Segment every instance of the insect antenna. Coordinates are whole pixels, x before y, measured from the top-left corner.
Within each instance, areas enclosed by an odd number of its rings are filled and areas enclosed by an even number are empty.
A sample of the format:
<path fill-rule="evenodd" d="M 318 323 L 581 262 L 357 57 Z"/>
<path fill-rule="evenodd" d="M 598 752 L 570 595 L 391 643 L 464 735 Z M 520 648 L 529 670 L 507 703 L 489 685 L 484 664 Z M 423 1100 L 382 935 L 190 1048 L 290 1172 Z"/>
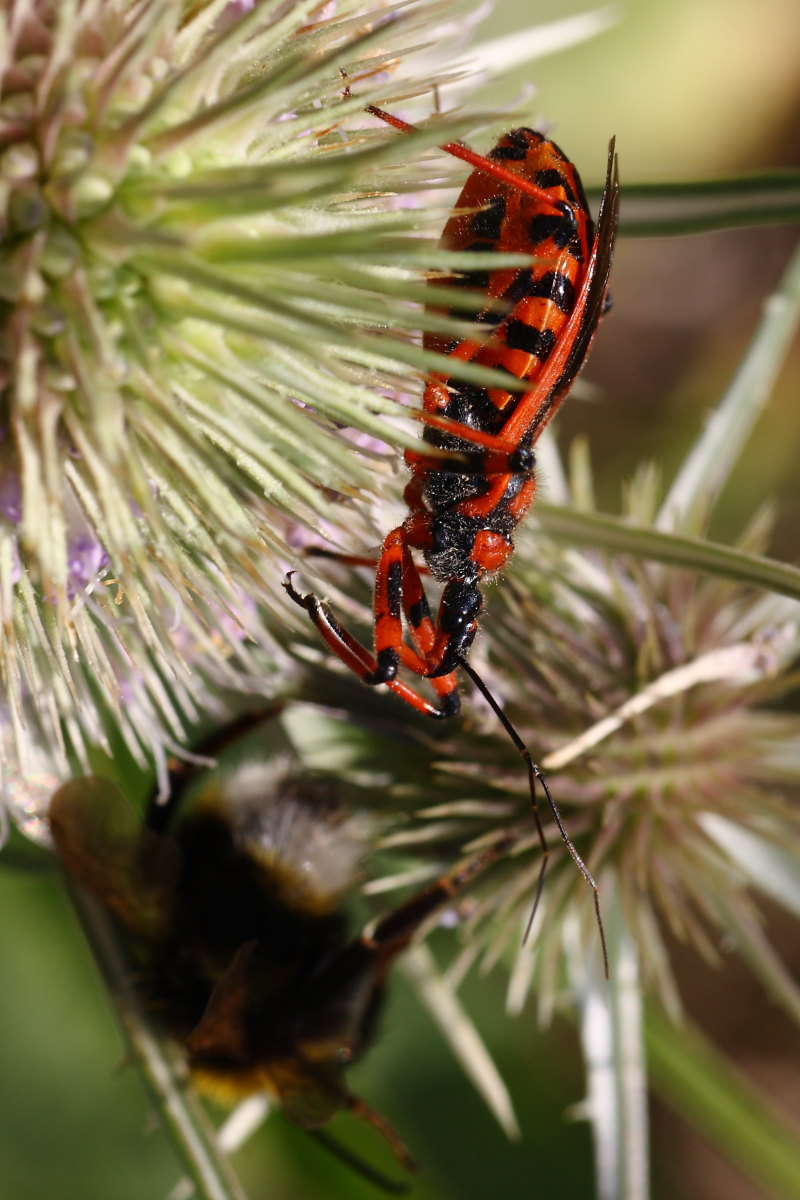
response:
<path fill-rule="evenodd" d="M 536 783 L 541 786 L 567 850 L 586 881 L 592 890 L 597 924 L 601 943 L 605 977 L 609 979 L 609 965 L 607 945 L 600 907 L 597 884 L 570 838 L 549 788 L 546 778 L 521 737 L 480 676 L 464 657 L 460 657 L 459 663 L 489 705 L 527 765 L 529 779 L 531 806 L 542 851 L 542 862 L 537 881 L 532 907 L 523 938 L 523 945 L 527 941 L 541 897 L 550 850 L 542 824 L 536 797 Z"/>

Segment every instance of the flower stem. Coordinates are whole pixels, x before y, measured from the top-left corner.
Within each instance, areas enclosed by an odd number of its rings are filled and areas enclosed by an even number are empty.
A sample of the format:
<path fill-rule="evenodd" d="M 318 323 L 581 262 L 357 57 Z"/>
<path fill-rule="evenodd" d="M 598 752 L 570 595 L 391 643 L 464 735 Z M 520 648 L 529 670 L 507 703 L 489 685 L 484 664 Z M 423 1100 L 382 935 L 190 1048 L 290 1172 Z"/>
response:
<path fill-rule="evenodd" d="M 698 1030 L 685 1024 L 675 1026 L 658 1010 L 651 1008 L 646 1015 L 645 1033 L 653 1085 L 662 1098 L 773 1196 L 795 1200 L 800 1199 L 800 1156 L 797 1151 L 798 1133 L 725 1061 L 723 1057 Z"/>
<path fill-rule="evenodd" d="M 111 919 L 99 903 L 76 885 L 68 883 L 69 893 L 111 1000 L 133 1060 L 139 1070 L 166 1129 L 184 1162 L 200 1200 L 248 1200 L 226 1158 L 219 1150 L 214 1129 L 198 1098 L 181 1077 L 181 1064 L 176 1055 L 152 1032 L 140 1003 L 130 983 L 131 972 L 118 936 Z"/>
<path fill-rule="evenodd" d="M 536 514 L 542 526 L 551 536 L 573 543 L 591 544 L 595 549 L 627 554 L 691 570 L 698 570 L 743 584 L 749 584 L 800 600 L 800 569 L 790 564 L 702 539 L 677 535 L 648 527 L 635 526 L 616 516 L 559 507 L 542 502 L 537 504 Z"/>
<path fill-rule="evenodd" d="M 695 233 L 747 226 L 796 223 L 800 214 L 800 174 L 795 170 L 772 170 L 755 174 L 719 179 L 649 184 L 625 184 L 625 209 L 620 232 L 627 237 L 682 236 Z"/>

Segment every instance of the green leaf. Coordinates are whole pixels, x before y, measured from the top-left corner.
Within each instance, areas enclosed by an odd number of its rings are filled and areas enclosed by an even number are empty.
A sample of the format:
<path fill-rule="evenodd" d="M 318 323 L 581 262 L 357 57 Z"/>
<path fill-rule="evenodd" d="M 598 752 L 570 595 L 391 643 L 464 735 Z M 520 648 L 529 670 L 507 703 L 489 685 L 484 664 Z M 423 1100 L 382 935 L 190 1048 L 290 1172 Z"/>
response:
<path fill-rule="evenodd" d="M 776 290 L 766 302 L 761 320 L 733 380 L 708 420 L 705 429 L 674 480 L 660 513 L 659 524 L 662 528 L 678 523 L 684 527 L 704 522 L 706 511 L 717 499 L 735 463 L 743 451 L 753 426 L 769 400 L 775 380 L 800 322 L 800 246 L 790 261 Z"/>
<path fill-rule="evenodd" d="M 756 555 L 704 539 L 684 537 L 651 528 L 630 525 L 621 518 L 605 514 L 593 513 L 539 503 L 536 512 L 542 527 L 554 537 L 564 541 L 589 545 L 603 551 L 625 554 L 726 578 L 736 582 L 755 586 L 800 600 L 800 568 L 763 556 Z"/>
<path fill-rule="evenodd" d="M 771 1195 L 786 1200 L 798 1200 L 800 1196 L 800 1130 L 791 1126 L 749 1082 L 738 1073 L 697 1029 L 686 1024 L 675 1025 L 658 1010 L 651 1009 L 646 1013 L 645 1032 L 653 1085 L 664 1100 Z"/>
<path fill-rule="evenodd" d="M 736 176 L 723 179 L 624 185 L 624 202 L 620 226 L 621 235 L 631 237 L 677 236 L 744 226 L 800 222 L 800 170 L 773 170 L 745 176 Z M 599 200 L 599 190 L 593 192 Z"/>

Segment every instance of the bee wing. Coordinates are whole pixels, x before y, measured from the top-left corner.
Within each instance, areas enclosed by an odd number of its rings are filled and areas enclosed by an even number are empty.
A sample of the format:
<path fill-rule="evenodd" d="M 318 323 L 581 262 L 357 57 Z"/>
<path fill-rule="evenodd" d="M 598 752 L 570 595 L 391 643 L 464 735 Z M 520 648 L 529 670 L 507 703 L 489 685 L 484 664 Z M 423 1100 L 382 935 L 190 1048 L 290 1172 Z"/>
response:
<path fill-rule="evenodd" d="M 74 779 L 61 787 L 51 799 L 50 826 L 59 855 L 69 873 L 96 896 L 132 933 L 148 942 L 157 942 L 171 907 L 180 863 L 180 853 L 172 838 L 156 834 L 146 828 L 115 783 L 98 775 Z"/>
<path fill-rule="evenodd" d="M 250 977 L 251 961 L 256 942 L 250 941 L 240 945 L 227 969 L 214 985 L 201 1018 L 185 1041 L 192 1060 L 198 1063 L 205 1059 L 209 1061 L 245 1061 L 248 1057 L 248 1008 L 250 1004 Z"/>
<path fill-rule="evenodd" d="M 301 1128 L 316 1129 L 328 1123 L 347 1101 L 348 1094 L 342 1080 L 342 1037 L 323 1038 L 311 1033 L 301 1039 L 296 1036 L 294 1021 L 283 1014 L 273 1014 L 275 1021 L 287 1023 L 285 1045 L 280 1052 L 261 1054 L 251 1044 L 253 1010 L 260 967 L 252 965 L 258 943 L 251 941 L 240 946 L 226 971 L 215 984 L 201 1019 L 186 1039 L 191 1068 L 202 1078 L 204 1066 L 226 1062 L 242 1065 L 255 1062 L 268 1091 L 276 1097 L 288 1119 Z"/>

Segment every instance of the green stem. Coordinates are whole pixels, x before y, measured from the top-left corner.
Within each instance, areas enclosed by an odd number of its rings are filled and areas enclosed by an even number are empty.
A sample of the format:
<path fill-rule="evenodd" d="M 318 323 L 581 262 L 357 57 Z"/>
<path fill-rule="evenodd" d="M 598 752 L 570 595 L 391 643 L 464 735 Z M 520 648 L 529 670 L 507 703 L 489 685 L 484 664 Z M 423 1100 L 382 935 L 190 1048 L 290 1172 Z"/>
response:
<path fill-rule="evenodd" d="M 653 1087 L 671 1107 L 696 1128 L 762 1187 L 781 1200 L 800 1200 L 800 1131 L 792 1128 L 748 1082 L 734 1070 L 699 1031 L 685 1024 L 676 1026 L 660 1012 L 651 1008 L 646 1016 L 645 1033 Z"/>
<path fill-rule="evenodd" d="M 793 170 L 774 170 L 743 177 L 678 183 L 626 184 L 620 230 L 623 235 L 631 237 L 678 236 L 745 226 L 800 222 L 800 172 Z"/>
<path fill-rule="evenodd" d="M 111 920 L 101 905 L 79 888 L 70 884 L 69 889 L 73 903 L 114 1007 L 125 1038 L 166 1129 L 184 1162 L 200 1200 L 248 1200 L 229 1164 L 218 1148 L 214 1129 L 199 1100 L 182 1076 L 181 1064 L 151 1031 L 139 1001 L 129 982 L 131 972 Z"/>
<path fill-rule="evenodd" d="M 729 478 L 731 470 L 744 451 L 752 429 L 769 401 L 775 381 L 800 323 L 800 246 L 788 263 L 778 286 L 765 303 L 761 318 L 742 361 L 725 393 L 707 421 L 703 432 L 673 481 L 658 518 L 659 528 L 687 527 L 701 519 L 715 502 Z"/>
<path fill-rule="evenodd" d="M 698 570 L 745 584 L 749 584 L 800 600 L 800 567 L 697 538 L 684 537 L 647 527 L 629 525 L 623 519 L 609 515 L 565 508 L 539 503 L 535 511 L 542 527 L 557 539 L 589 545 L 600 550 L 628 554 L 691 570 Z"/>

